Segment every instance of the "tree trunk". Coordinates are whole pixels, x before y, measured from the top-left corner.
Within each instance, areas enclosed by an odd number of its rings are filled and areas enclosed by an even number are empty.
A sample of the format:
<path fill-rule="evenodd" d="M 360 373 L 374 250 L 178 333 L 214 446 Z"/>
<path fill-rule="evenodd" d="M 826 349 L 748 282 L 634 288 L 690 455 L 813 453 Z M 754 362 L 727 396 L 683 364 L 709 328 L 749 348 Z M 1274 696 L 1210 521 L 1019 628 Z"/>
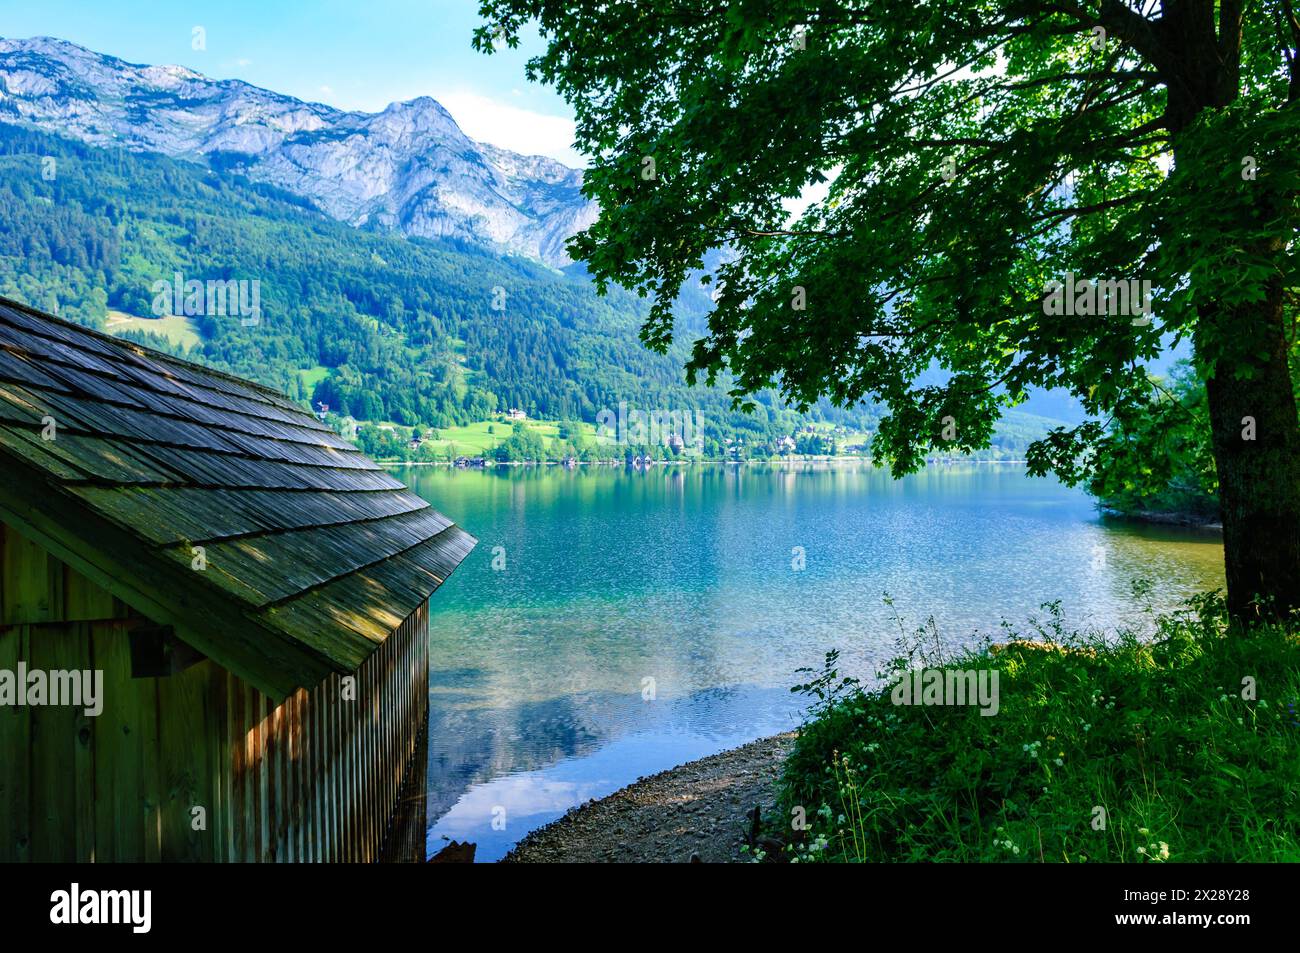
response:
<path fill-rule="evenodd" d="M 1270 289 L 1265 301 L 1241 307 L 1219 315 L 1217 334 L 1235 340 L 1225 348 L 1233 357 L 1220 356 L 1207 388 L 1223 527 L 1228 608 L 1237 620 L 1278 617 L 1300 608 L 1300 423 L 1287 357 L 1281 291 L 1279 286 Z"/>
<path fill-rule="evenodd" d="M 1300 423 L 1289 365 L 1281 280 L 1275 279 L 1265 286 L 1263 300 L 1232 307 L 1202 308 L 1195 337 L 1198 356 L 1213 369 L 1206 383 L 1222 520 L 1228 609 L 1236 621 L 1281 617 L 1300 609 Z M 1167 7 L 1160 29 L 1161 41 L 1179 75 L 1169 86 L 1167 116 L 1175 143 L 1175 162 L 1181 158 L 1178 137 L 1203 110 L 1226 107 L 1239 96 L 1240 36 L 1216 37 L 1214 4 L 1200 1 Z M 1281 238 L 1265 239 L 1258 250 L 1264 259 L 1281 257 Z M 1275 210 L 1260 209 L 1259 222 L 1273 221 Z"/>

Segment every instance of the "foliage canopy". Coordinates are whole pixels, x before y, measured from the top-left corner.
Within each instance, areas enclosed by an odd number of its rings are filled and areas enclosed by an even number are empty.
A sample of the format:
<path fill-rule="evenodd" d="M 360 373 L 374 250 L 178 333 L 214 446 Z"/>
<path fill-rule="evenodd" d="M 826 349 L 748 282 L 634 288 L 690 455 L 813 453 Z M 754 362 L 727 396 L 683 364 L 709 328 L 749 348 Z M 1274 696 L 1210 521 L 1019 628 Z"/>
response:
<path fill-rule="evenodd" d="M 576 110 L 578 146 L 593 159 L 585 184 L 603 214 L 571 247 L 602 283 L 617 282 L 655 299 L 642 337 L 661 350 L 673 337 L 672 302 L 711 248 L 732 252 L 713 272 L 717 304 L 688 368 L 711 381 L 730 369 L 739 401 L 771 384 L 800 407 L 826 394 L 842 405 L 875 396 L 890 405 L 872 449 L 901 473 L 921 465 L 927 447 L 945 443 L 945 417 L 962 450 L 986 445 L 995 417 L 1035 385 L 1069 388 L 1103 421 L 1149 410 L 1150 382 L 1141 363 L 1183 337 L 1195 338 L 1202 375 L 1221 361 L 1234 366 L 1259 342 L 1201 316 L 1260 300 L 1270 279 L 1295 286 L 1293 228 L 1300 156 L 1291 64 L 1300 29 L 1287 3 L 1166 3 L 1072 2 L 738 0 L 727 4 L 673 0 L 572 4 L 551 0 L 485 0 L 476 45 L 490 52 L 534 20 L 550 45 L 528 65 L 529 77 L 555 84 Z M 1143 324 L 1130 314 L 1045 316 L 1044 289 L 1068 273 L 1097 280 L 1148 280 L 1154 289 L 1155 315 Z M 1061 433 L 1038 449 L 1034 465 L 1080 480 L 1079 455 L 1106 429 L 1096 424 Z M 820 187 L 823 194 L 792 219 L 790 202 Z M 942 383 L 916 383 L 936 363 L 948 373 Z"/>

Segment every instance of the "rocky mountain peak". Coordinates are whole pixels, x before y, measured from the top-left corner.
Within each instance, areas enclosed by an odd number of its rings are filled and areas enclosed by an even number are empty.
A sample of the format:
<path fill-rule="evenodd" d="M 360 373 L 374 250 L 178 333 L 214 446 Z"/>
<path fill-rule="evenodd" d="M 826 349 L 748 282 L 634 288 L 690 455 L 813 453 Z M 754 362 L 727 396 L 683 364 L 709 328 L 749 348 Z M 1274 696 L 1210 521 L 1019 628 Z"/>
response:
<path fill-rule="evenodd" d="M 238 80 L 215 80 L 181 65 L 136 65 L 51 36 L 0 40 L 0 120 L 32 126 L 97 145 L 112 145 L 204 162 L 215 153 L 239 156 L 245 175 L 311 199 L 325 213 L 354 225 L 377 224 L 421 237 L 455 237 L 508 253 L 525 255 L 558 267 L 570 263 L 563 246 L 568 237 L 594 220 L 595 209 L 580 193 L 582 173 L 545 157 L 521 155 L 469 139 L 442 105 L 428 96 L 391 104 L 378 113 L 344 111 L 262 89 Z"/>

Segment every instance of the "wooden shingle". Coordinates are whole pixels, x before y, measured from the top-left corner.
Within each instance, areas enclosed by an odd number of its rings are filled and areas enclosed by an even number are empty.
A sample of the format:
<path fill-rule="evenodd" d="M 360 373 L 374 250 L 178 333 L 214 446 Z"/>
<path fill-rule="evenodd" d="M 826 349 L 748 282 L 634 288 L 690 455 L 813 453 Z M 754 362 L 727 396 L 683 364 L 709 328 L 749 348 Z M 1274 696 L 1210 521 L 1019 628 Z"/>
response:
<path fill-rule="evenodd" d="M 350 673 L 436 590 L 474 545 L 474 539 L 309 413 L 268 388 L 92 331 L 0 297 L 0 514 L 91 578 L 274 698 L 314 685 L 330 672 Z"/>

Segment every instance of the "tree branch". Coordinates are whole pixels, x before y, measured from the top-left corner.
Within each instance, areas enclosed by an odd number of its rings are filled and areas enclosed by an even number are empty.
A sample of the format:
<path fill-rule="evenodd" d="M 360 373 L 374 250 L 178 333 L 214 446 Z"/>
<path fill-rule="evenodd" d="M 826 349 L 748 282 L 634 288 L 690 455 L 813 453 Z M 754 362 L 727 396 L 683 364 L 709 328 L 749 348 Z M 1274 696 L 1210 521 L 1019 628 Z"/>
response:
<path fill-rule="evenodd" d="M 1071 16 L 1085 28 L 1101 26 L 1129 44 L 1160 72 L 1166 82 L 1173 74 L 1171 61 L 1154 23 L 1117 0 L 1101 0 L 1098 11 L 1094 11 L 1073 0 L 1051 0 L 1044 4 L 1045 8 Z"/>

